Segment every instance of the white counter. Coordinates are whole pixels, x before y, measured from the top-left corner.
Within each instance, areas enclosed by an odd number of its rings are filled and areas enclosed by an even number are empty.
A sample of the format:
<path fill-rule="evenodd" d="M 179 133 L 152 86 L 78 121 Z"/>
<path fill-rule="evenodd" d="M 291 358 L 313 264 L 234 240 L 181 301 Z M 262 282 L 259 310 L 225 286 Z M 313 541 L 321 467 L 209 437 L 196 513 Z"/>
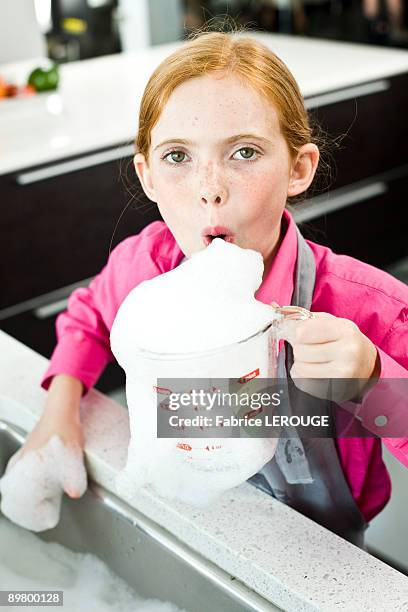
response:
<path fill-rule="evenodd" d="M 61 85 L 57 93 L 37 95 L 31 98 L 0 100 L 0 175 L 95 150 L 132 142 L 136 134 L 139 103 L 146 83 L 152 71 L 164 58 L 184 43 L 179 42 L 154 47 L 132 54 L 120 54 L 61 65 Z M 309 97 L 402 73 L 408 72 L 408 52 L 394 49 L 273 34 L 250 33 L 264 42 L 285 61 L 298 81 L 303 95 Z M 25 82 L 29 73 L 40 61 L 0 65 L 0 74 L 21 83 Z"/>
<path fill-rule="evenodd" d="M 245 483 L 225 494 L 221 500 L 206 510 L 198 509 L 179 503 L 165 501 L 146 490 L 126 502 L 158 523 L 191 547 L 282 609 L 295 612 L 334 611 L 396 612 L 408 609 L 408 578 L 276 500 Z M 45 359 L 0 331 L 0 419 L 6 420 L 30 431 L 39 417 L 47 394 L 38 385 L 47 363 Z M 125 462 L 129 432 L 127 410 L 101 394 L 93 391 L 82 402 L 82 417 L 86 438 L 86 453 L 88 472 L 95 481 L 115 493 L 114 478 Z"/>

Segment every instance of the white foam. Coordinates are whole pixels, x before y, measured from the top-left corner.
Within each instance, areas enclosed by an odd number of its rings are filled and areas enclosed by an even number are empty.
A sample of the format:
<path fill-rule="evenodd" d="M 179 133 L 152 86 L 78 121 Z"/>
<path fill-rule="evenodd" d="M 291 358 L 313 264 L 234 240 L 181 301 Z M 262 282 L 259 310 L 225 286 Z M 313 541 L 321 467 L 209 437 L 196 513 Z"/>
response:
<path fill-rule="evenodd" d="M 138 347 L 149 351 L 162 353 L 203 351 L 234 343 L 252 335 L 267 325 L 272 320 L 271 307 L 255 299 L 254 294 L 261 283 L 264 266 L 261 254 L 251 249 L 244 249 L 220 239 L 216 239 L 205 249 L 196 253 L 182 265 L 168 272 L 141 283 L 131 291 L 120 307 L 111 331 L 111 344 L 113 352 L 124 369 L 131 356 L 135 341 Z M 127 329 L 127 334 L 117 333 L 118 327 Z"/>
<path fill-rule="evenodd" d="M 254 299 L 254 294 L 261 283 L 264 266 L 261 253 L 216 239 L 210 245 L 173 270 L 142 283 L 131 292 L 120 307 L 111 331 L 111 349 L 126 372 L 126 390 L 129 412 L 131 437 L 126 467 L 116 480 L 117 493 L 129 499 L 145 484 L 151 485 L 162 496 L 201 506 L 208 505 L 225 491 L 240 484 L 257 472 L 272 458 L 276 448 L 277 439 L 249 438 L 245 439 L 215 438 L 226 431 L 202 431 L 206 438 L 187 439 L 182 437 L 169 439 L 157 438 L 157 379 L 166 379 L 173 393 L 178 379 L 189 388 L 192 379 L 239 378 L 256 369 L 266 379 L 269 371 L 269 351 L 268 338 L 265 334 L 257 335 L 250 344 L 241 342 L 267 327 L 274 317 L 273 308 Z M 215 352 L 199 354 L 217 348 Z M 187 358 L 188 353 L 198 353 Z"/>
<path fill-rule="evenodd" d="M 41 531 L 55 527 L 59 520 L 61 501 L 64 490 L 77 490 L 81 496 L 87 488 L 87 478 L 82 456 L 81 449 L 72 446 L 66 447 L 58 436 L 54 435 L 47 444 L 35 451 L 28 452 L 20 459 L 21 451 L 12 456 L 7 466 L 6 471 L 0 481 L 0 491 L 2 495 L 0 508 L 4 515 L 17 524 L 33 531 Z"/>
<path fill-rule="evenodd" d="M 63 611 L 68 612 L 178 612 L 179 608 L 173 604 L 155 599 L 144 600 L 138 595 L 122 580 L 111 571 L 103 562 L 94 555 L 77 553 L 57 543 L 46 543 L 33 534 L 19 528 L 0 517 L 0 589 L 5 590 L 63 590 Z M 12 606 L 10 610 L 23 612 L 27 610 L 26 606 Z"/>

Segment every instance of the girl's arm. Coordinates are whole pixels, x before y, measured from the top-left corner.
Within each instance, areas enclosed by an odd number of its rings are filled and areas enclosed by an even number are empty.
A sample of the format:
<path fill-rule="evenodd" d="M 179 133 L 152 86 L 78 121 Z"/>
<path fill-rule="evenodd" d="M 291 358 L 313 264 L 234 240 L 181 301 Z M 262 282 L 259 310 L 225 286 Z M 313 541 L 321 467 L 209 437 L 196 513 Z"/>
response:
<path fill-rule="evenodd" d="M 92 281 L 89 286 L 77 289 L 69 297 L 67 310 L 58 316 L 56 325 L 58 342 L 51 358 L 49 366 L 41 382 L 42 387 L 48 390 L 51 380 L 58 374 L 67 374 L 83 382 L 83 393 L 87 392 L 96 382 L 106 366 L 113 358 L 110 348 L 110 330 L 120 305 L 131 290 L 141 282 L 154 277 L 167 270 L 169 265 L 166 259 L 166 269 L 160 269 L 155 260 L 160 257 L 152 254 L 153 247 L 158 244 L 163 248 L 167 245 L 165 238 L 169 233 L 164 223 L 155 221 L 138 234 L 123 241 L 113 250 L 104 268 Z"/>
<path fill-rule="evenodd" d="M 86 489 L 86 473 L 83 460 L 84 436 L 80 420 L 80 403 L 83 387 L 80 381 L 70 376 L 64 375 L 58 375 L 53 378 L 42 415 L 19 451 L 13 455 L 9 462 L 10 469 L 28 452 L 34 452 L 47 446 L 52 437 L 57 435 L 70 453 L 70 457 L 75 459 L 75 471 L 68 472 L 69 477 L 63 479 L 61 485 L 63 489 L 70 497 L 77 498 L 81 496 Z M 12 491 L 24 485 L 24 481 L 17 481 L 13 484 Z M 14 515 L 7 515 L 19 524 L 24 524 L 19 522 Z M 10 490 L 7 489 L 6 497 L 10 498 Z M 30 499 L 27 503 L 35 503 L 35 499 Z M 41 474 L 37 476 L 41 481 Z M 55 503 L 55 499 L 51 504 Z"/>
<path fill-rule="evenodd" d="M 54 377 L 50 385 L 48 394 L 43 412 L 38 422 L 27 438 L 23 446 L 21 455 L 39 448 L 47 444 L 48 440 L 54 435 L 58 435 L 66 446 L 76 445 L 83 449 L 84 445 L 84 437 L 80 419 L 80 401 L 83 390 L 82 382 L 68 375 L 62 374 Z"/>

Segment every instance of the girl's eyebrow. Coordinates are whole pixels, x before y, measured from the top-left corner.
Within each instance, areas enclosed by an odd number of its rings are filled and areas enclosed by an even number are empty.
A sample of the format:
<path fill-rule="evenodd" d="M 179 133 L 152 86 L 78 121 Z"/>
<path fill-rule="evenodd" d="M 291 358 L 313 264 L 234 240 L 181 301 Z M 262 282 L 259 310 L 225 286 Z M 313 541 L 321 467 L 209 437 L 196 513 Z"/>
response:
<path fill-rule="evenodd" d="M 235 142 L 239 140 L 250 139 L 254 139 L 262 141 L 266 143 L 270 143 L 270 141 L 264 137 L 253 134 L 246 133 L 248 134 L 238 134 L 230 137 L 222 141 L 218 141 L 217 145 L 218 144 L 229 144 Z M 164 140 L 153 149 L 155 150 L 165 145 L 170 144 L 178 144 L 193 145 L 197 144 L 192 141 L 185 139 L 175 138 Z"/>

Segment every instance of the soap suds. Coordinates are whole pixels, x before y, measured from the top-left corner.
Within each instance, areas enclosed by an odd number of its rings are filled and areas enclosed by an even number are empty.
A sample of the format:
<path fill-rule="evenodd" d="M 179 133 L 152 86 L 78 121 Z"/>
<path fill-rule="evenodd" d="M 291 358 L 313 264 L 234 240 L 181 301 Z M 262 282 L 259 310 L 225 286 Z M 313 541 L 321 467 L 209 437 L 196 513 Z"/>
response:
<path fill-rule="evenodd" d="M 181 353 L 213 349 L 245 339 L 266 326 L 273 318 L 271 307 L 255 299 L 254 294 L 261 283 L 264 266 L 261 254 L 251 249 L 244 249 L 220 239 L 215 239 L 207 248 L 196 253 L 181 265 L 170 271 L 143 282 L 131 291 L 120 307 L 111 331 L 111 345 L 115 356 L 125 370 L 130 358 L 135 341 L 139 349 L 162 353 Z M 128 334 L 123 334 L 125 328 Z"/>
<path fill-rule="evenodd" d="M 18 525 L 33 531 L 41 531 L 55 527 L 59 520 L 61 501 L 64 490 L 77 490 L 81 496 L 87 488 L 87 477 L 80 448 L 66 447 L 58 436 L 54 435 L 43 447 L 25 454 L 20 458 L 21 450 L 14 454 L 9 461 L 4 475 L 0 480 L 1 503 L 0 509 L 3 514 Z"/>
<path fill-rule="evenodd" d="M 183 612 L 173 604 L 154 599 L 144 600 L 131 589 L 122 579 L 117 576 L 98 558 L 91 554 L 76 553 L 57 543 L 44 542 L 36 536 L 14 525 L 0 516 L 0 589 L 5 590 L 63 590 L 63 612 Z M 27 611 L 27 606 L 10 606 L 3 609 L 18 612 Z"/>
<path fill-rule="evenodd" d="M 126 389 L 131 435 L 126 466 L 115 482 L 119 495 L 129 499 L 145 484 L 151 485 L 159 495 L 194 505 L 205 506 L 217 498 L 222 492 L 240 484 L 257 472 L 273 457 L 277 443 L 277 439 L 245 438 L 214 438 L 214 430 L 208 433 L 208 438 L 157 438 L 157 394 L 154 390 L 158 378 L 170 379 L 171 391 L 175 391 L 176 379 L 196 379 L 241 377 L 256 368 L 260 371 L 260 378 L 268 376 L 268 352 L 267 339 L 261 337 L 251 349 L 241 342 L 267 327 L 274 317 L 273 308 L 255 299 L 254 294 L 261 283 L 264 266 L 261 254 L 215 238 L 210 245 L 173 270 L 143 282 L 131 291 L 120 307 L 111 331 L 111 349 L 126 373 Z M 189 354 L 210 351 L 207 356 Z M 211 350 L 218 350 L 217 355 L 211 355 Z"/>

